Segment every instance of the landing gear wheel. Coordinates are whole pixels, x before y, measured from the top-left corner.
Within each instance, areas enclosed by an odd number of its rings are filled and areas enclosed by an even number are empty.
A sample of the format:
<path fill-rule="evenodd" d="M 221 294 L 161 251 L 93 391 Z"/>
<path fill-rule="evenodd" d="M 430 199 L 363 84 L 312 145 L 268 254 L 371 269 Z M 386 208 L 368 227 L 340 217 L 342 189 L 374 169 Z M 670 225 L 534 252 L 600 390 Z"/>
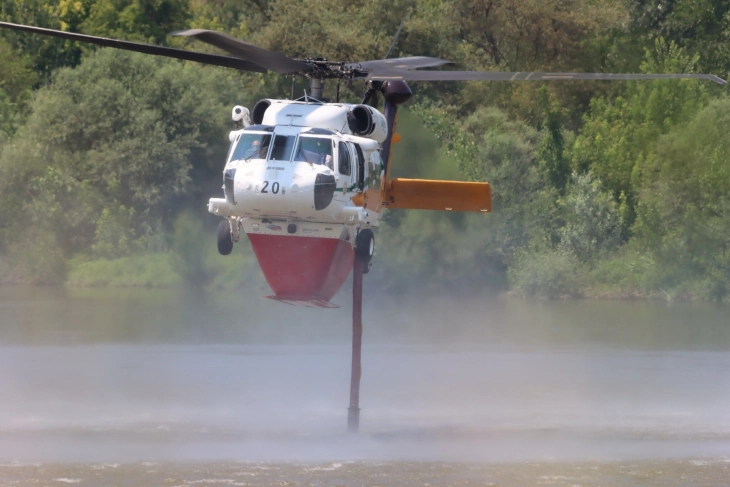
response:
<path fill-rule="evenodd" d="M 358 234 L 356 238 L 355 256 L 364 264 L 364 273 L 369 272 L 369 264 L 374 252 L 374 235 L 372 229 L 363 229 Z"/>
<path fill-rule="evenodd" d="M 227 219 L 220 222 L 218 228 L 217 236 L 217 240 L 218 250 L 221 255 L 228 255 L 232 252 L 233 246 L 233 242 L 231 232 L 230 224 Z"/>

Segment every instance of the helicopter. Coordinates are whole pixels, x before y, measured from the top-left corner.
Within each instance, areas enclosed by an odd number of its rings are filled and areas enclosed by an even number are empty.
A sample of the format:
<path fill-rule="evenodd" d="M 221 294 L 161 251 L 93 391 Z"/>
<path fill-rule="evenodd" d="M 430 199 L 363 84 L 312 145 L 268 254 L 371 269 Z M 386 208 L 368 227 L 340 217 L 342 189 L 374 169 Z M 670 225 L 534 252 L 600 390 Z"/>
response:
<path fill-rule="evenodd" d="M 306 95 L 298 100 L 259 100 L 250 115 L 245 107 L 235 106 L 231 118 L 244 127 L 230 133 L 231 147 L 224 171 L 224 198 L 210 198 L 208 208 L 211 213 L 226 218 L 220 224 L 218 234 L 218 250 L 226 256 L 242 232 L 246 233 L 269 285 L 275 293 L 269 298 L 295 305 L 326 307 L 337 307 L 329 301 L 340 288 L 350 272 L 354 259 L 360 260 L 368 273 L 375 246 L 373 228 L 378 226 L 384 208 L 428 209 L 491 212 L 491 192 L 488 182 L 424 181 L 389 177 L 390 166 L 382 156 L 391 152 L 382 148 L 399 140 L 394 131 L 395 123 L 367 104 L 330 103 Z M 385 81 L 382 88 L 387 103 L 395 106 L 406 101 L 412 94 L 403 81 Z"/>
<path fill-rule="evenodd" d="M 392 178 L 392 145 L 401 140 L 395 129 L 398 109 L 413 97 L 407 82 L 430 81 L 516 81 L 706 79 L 725 86 L 726 80 L 707 74 L 635 74 L 458 71 L 437 69 L 452 63 L 440 58 L 417 56 L 388 59 L 403 22 L 384 59 L 355 62 L 333 61 L 321 58 L 294 59 L 214 31 L 197 29 L 175 32 L 170 35 L 189 37 L 226 51 L 227 56 L 166 47 L 17 24 L 0 22 L 0 27 L 125 50 L 247 71 L 309 78 L 310 91 L 298 99 L 260 99 L 250 111 L 239 104 L 231 109 L 235 130 L 229 132 L 230 148 L 223 169 L 223 197 L 210 198 L 207 211 L 222 218 L 217 229 L 217 243 L 220 254 L 228 255 L 245 232 L 273 294 L 265 297 L 293 305 L 327 308 L 340 307 L 330 302 L 353 271 L 353 331 L 350 403 L 347 428 L 356 432 L 359 424 L 359 396 L 362 325 L 362 279 L 370 267 L 375 248 L 373 228 L 377 228 L 385 210 L 410 209 L 489 213 L 493 209 L 490 183 Z M 340 83 L 360 80 L 366 85 L 360 104 L 340 102 Z M 324 99 L 324 82 L 337 80 L 336 100 Z M 382 112 L 376 108 L 381 97 L 385 100 Z"/>

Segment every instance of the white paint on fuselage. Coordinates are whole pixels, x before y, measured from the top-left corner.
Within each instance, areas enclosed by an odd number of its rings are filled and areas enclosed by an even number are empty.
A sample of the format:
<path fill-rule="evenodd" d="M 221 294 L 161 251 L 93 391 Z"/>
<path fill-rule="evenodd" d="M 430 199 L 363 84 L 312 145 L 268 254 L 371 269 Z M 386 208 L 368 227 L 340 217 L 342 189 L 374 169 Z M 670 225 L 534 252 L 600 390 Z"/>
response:
<path fill-rule="evenodd" d="M 241 228 L 246 233 L 252 233 L 268 235 L 295 236 L 315 238 L 327 238 L 344 239 L 348 236 L 347 225 L 336 223 L 329 224 L 313 222 L 298 222 L 294 223 L 293 233 L 289 233 L 289 224 L 281 221 L 263 221 L 258 219 L 249 218 L 241 220 Z"/>
<path fill-rule="evenodd" d="M 238 221 L 243 231 L 269 234 L 306 236 L 328 238 L 344 238 L 349 235 L 353 243 L 357 228 L 377 226 L 381 214 L 354 205 L 352 198 L 359 193 L 368 190 L 368 183 L 381 179 L 383 169 L 379 151 L 381 139 L 387 131 L 384 116 L 375 110 L 373 119 L 378 129 L 372 138 L 363 138 L 352 135 L 347 124 L 347 115 L 355 105 L 294 102 L 285 100 L 270 100 L 271 104 L 265 113 L 262 126 L 254 126 L 229 133 L 232 144 L 224 171 L 235 169 L 233 184 L 234 204 L 221 198 L 210 198 L 209 211 L 214 214 Z M 332 161 L 327 166 L 325 156 L 307 163 L 312 157 L 298 157 L 297 147 L 302 137 L 316 138 L 331 147 Z M 320 210 L 315 209 L 315 180 L 319 174 L 335 177 L 336 189 L 330 205 Z M 237 145 L 245 133 L 271 137 L 266 153 L 238 152 Z M 286 160 L 273 160 L 275 140 L 277 136 L 293 137 L 293 146 Z M 362 149 L 365 162 L 365 186 L 361 189 L 357 188 L 358 156 L 354 143 Z M 350 160 L 348 172 L 340 167 L 340 157 L 343 146 Z M 290 223 L 296 224 L 296 232 L 290 235 L 287 230 Z"/>
<path fill-rule="evenodd" d="M 329 168 L 303 163 L 292 163 L 270 162 L 258 160 L 242 164 L 237 171 L 234 186 L 236 203 L 233 212 L 236 216 L 251 217 L 281 218 L 295 220 L 333 221 L 332 212 L 339 213 L 344 202 L 340 201 L 336 209 L 328 207 L 319 211 L 314 210 L 314 187 L 317 174 L 334 174 Z M 334 201 L 329 206 L 335 205 Z"/>
<path fill-rule="evenodd" d="M 348 124 L 347 116 L 356 105 L 339 103 L 308 103 L 299 101 L 281 100 L 269 100 L 271 104 L 264 113 L 262 124 L 279 127 L 283 126 L 314 127 L 331 130 L 343 134 L 352 134 Z M 387 136 L 387 122 L 384 116 L 376 109 L 368 107 L 374 124 L 373 131 L 366 137 L 380 143 L 384 142 Z"/>
<path fill-rule="evenodd" d="M 233 187 L 235 206 L 220 199 L 211 199 L 208 210 L 218 215 L 260 222 L 266 220 L 283 224 L 303 222 L 368 226 L 377 226 L 379 214 L 366 211 L 354 205 L 351 198 L 361 191 L 357 187 L 357 154 L 352 143 L 360 144 L 365 158 L 365 180 L 372 171 L 379 175 L 380 167 L 372 162 L 379 159 L 377 141 L 337 133 L 327 134 L 312 134 L 309 127 L 278 126 L 272 131 L 241 130 L 232 133 L 233 149 L 243 134 L 270 135 L 271 139 L 269 150 L 260 157 L 241 159 L 231 158 L 224 170 L 236 169 Z M 297 162 L 295 153 L 300 136 L 313 137 L 332 147 L 332 169 L 324 164 Z M 335 177 L 336 189 L 331 203 L 323 209 L 316 211 L 314 201 L 315 180 L 319 174 Z M 294 137 L 292 152 L 287 160 L 272 160 L 274 140 L 278 136 Z M 343 142 L 350 160 L 349 175 L 342 172 L 338 165 Z M 331 237 L 331 233 L 318 228 L 317 233 Z M 338 237 L 342 233 L 339 228 L 335 233 Z"/>

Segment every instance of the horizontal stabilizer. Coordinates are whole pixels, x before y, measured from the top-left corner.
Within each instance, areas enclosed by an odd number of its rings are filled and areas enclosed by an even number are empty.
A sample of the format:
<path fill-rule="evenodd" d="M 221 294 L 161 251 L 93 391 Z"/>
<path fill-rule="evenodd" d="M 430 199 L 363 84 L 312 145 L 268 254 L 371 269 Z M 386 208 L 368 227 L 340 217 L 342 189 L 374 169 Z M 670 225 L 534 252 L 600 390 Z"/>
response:
<path fill-rule="evenodd" d="M 263 297 L 274 300 L 291 305 L 295 306 L 324 308 L 331 308 L 329 309 L 339 308 L 340 306 L 325 300 L 319 300 L 315 299 L 309 300 L 304 300 L 290 299 L 274 296 L 276 295 L 272 295 Z"/>
<path fill-rule="evenodd" d="M 490 184 L 483 182 L 471 182 L 432 180 L 410 179 L 397 178 L 389 181 L 385 202 L 388 209 L 416 209 L 481 212 L 491 212 L 492 202 Z"/>

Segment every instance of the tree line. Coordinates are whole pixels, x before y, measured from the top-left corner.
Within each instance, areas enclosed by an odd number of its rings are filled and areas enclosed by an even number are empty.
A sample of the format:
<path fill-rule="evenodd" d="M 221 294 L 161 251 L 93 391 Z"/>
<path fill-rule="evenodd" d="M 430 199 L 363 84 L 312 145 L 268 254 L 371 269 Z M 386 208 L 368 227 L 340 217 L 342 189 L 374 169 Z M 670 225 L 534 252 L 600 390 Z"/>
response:
<path fill-rule="evenodd" d="M 702 80 L 625 81 L 413 83 L 414 101 L 399 117 L 403 141 L 396 145 L 394 172 L 413 177 L 453 177 L 492 183 L 495 210 L 489 215 L 390 211 L 378 234 L 378 255 L 369 278 L 390 293 L 413 289 L 476 291 L 486 289 L 544 296 L 653 297 L 726 301 L 730 298 L 730 146 L 730 104 L 723 88 Z M 220 172 L 227 148 L 231 105 L 252 105 L 259 97 L 290 97 L 291 78 L 234 71 L 107 49 L 103 50 L 58 39 L 0 29 L 0 269 L 3 282 L 164 285 L 181 280 L 262 285 L 245 242 L 228 262 L 214 256 L 213 217 L 205 214 L 206 199 L 220 192 Z M 344 2 L 329 0 L 1 0 L 0 20 L 210 52 L 211 47 L 166 34 L 188 28 L 213 29 L 293 57 L 320 57 L 351 61 L 383 58 L 402 19 L 404 26 L 391 56 L 427 55 L 452 60 L 460 70 L 710 73 L 727 79 L 730 68 L 730 1 L 710 0 L 533 0 L 378 0 Z M 362 82 L 342 86 L 345 100 L 356 103 L 362 95 Z M 304 81 L 296 81 L 296 93 L 308 88 Z M 333 82 L 324 93 L 333 96 Z M 120 281 L 120 269 L 130 269 Z"/>

